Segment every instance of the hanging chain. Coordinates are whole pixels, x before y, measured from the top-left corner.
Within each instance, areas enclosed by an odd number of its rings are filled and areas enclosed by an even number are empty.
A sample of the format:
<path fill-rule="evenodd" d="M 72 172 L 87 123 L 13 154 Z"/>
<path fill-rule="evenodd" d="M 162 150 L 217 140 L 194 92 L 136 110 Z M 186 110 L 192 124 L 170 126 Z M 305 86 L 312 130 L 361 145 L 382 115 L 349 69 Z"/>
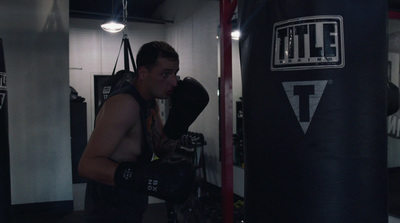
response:
<path fill-rule="evenodd" d="M 127 0 L 122 0 L 123 12 L 123 23 L 125 26 L 124 31 L 123 29 L 124 37 L 125 39 L 127 36 L 127 18 L 128 14 L 127 7 Z"/>
<path fill-rule="evenodd" d="M 125 26 L 127 22 L 128 11 L 127 10 L 127 0 L 122 0 L 123 10 L 123 22 Z"/>

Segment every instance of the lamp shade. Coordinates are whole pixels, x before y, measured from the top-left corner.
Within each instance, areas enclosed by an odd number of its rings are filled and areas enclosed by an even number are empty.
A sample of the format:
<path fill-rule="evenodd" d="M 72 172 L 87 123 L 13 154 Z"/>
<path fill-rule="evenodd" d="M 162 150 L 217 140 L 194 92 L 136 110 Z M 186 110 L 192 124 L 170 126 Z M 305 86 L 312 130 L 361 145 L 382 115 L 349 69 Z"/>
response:
<path fill-rule="evenodd" d="M 125 28 L 125 24 L 124 24 L 116 19 L 108 19 L 110 20 L 106 20 L 101 24 L 101 28 L 106 31 L 112 33 L 116 33 L 121 31 Z"/>

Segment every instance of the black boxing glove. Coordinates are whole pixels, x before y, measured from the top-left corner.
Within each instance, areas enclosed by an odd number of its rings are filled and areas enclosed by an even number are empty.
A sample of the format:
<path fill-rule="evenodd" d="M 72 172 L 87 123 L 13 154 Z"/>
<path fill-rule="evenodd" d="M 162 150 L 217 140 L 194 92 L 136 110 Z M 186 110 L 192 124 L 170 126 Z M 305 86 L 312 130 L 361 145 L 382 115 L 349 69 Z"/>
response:
<path fill-rule="evenodd" d="M 183 203 L 189 196 L 192 191 L 195 178 L 195 169 L 190 159 L 176 155 L 156 160 L 151 162 L 145 166 L 140 167 L 137 163 L 131 162 L 122 162 L 116 169 L 114 177 L 115 185 L 123 188 L 135 190 L 134 191 L 152 196 L 174 203 Z"/>
<path fill-rule="evenodd" d="M 178 81 L 177 87 L 175 88 L 171 98 L 172 107 L 169 111 L 168 117 L 164 127 L 164 132 L 167 137 L 171 139 L 178 139 L 184 134 L 188 131 L 189 126 L 194 122 L 199 115 L 204 109 L 208 103 L 209 99 L 209 95 L 203 86 L 195 79 L 190 77 L 185 77 L 182 81 Z"/>

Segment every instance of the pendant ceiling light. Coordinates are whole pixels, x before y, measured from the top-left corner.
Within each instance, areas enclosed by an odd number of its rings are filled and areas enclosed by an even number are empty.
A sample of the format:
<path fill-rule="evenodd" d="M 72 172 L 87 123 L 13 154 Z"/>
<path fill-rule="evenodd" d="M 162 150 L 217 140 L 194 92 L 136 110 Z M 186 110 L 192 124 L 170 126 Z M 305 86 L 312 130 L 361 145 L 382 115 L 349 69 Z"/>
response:
<path fill-rule="evenodd" d="M 122 0 L 123 10 L 123 21 L 121 21 L 118 17 L 118 15 L 114 16 L 114 6 L 112 9 L 112 16 L 110 19 L 106 20 L 101 24 L 101 28 L 106 31 L 112 33 L 117 33 L 121 31 L 125 28 L 127 20 L 127 0 Z"/>
<path fill-rule="evenodd" d="M 126 26 L 122 23 L 116 20 L 107 20 L 109 21 L 105 21 L 102 25 L 101 23 L 101 28 L 106 31 L 112 33 L 116 33 L 122 31 L 125 27 Z"/>

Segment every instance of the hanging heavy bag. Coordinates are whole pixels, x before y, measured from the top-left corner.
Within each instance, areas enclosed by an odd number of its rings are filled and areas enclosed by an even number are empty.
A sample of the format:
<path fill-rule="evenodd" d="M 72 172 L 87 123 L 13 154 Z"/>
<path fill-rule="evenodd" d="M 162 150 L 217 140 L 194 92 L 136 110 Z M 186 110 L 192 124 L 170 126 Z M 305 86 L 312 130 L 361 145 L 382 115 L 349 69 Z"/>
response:
<path fill-rule="evenodd" d="M 243 91 L 245 163 L 245 222 L 266 222 L 347 223 L 359 222 L 368 223 L 387 222 L 387 130 L 386 126 L 387 104 L 386 92 L 387 80 L 387 1 L 375 0 L 309 0 L 305 1 L 269 0 L 238 0 L 239 22 L 241 31 L 240 44 Z"/>
<path fill-rule="evenodd" d="M 105 81 L 102 85 L 102 89 L 103 98 L 104 100 L 108 98 L 110 94 L 116 91 L 117 90 L 127 86 L 132 83 L 136 76 L 136 73 L 132 72 L 133 71 L 120 70 Z"/>
<path fill-rule="evenodd" d="M 111 77 L 106 80 L 101 86 L 102 92 L 103 97 L 101 98 L 100 103 L 101 104 L 109 97 L 111 93 L 128 85 L 131 84 L 136 77 L 136 66 L 132 52 L 127 34 L 124 34 L 121 43 L 118 55 L 113 69 Z M 121 70 L 116 73 L 115 72 L 122 47 L 124 47 L 124 70 Z M 129 57 L 130 57 L 133 69 L 133 73 L 129 68 Z"/>

